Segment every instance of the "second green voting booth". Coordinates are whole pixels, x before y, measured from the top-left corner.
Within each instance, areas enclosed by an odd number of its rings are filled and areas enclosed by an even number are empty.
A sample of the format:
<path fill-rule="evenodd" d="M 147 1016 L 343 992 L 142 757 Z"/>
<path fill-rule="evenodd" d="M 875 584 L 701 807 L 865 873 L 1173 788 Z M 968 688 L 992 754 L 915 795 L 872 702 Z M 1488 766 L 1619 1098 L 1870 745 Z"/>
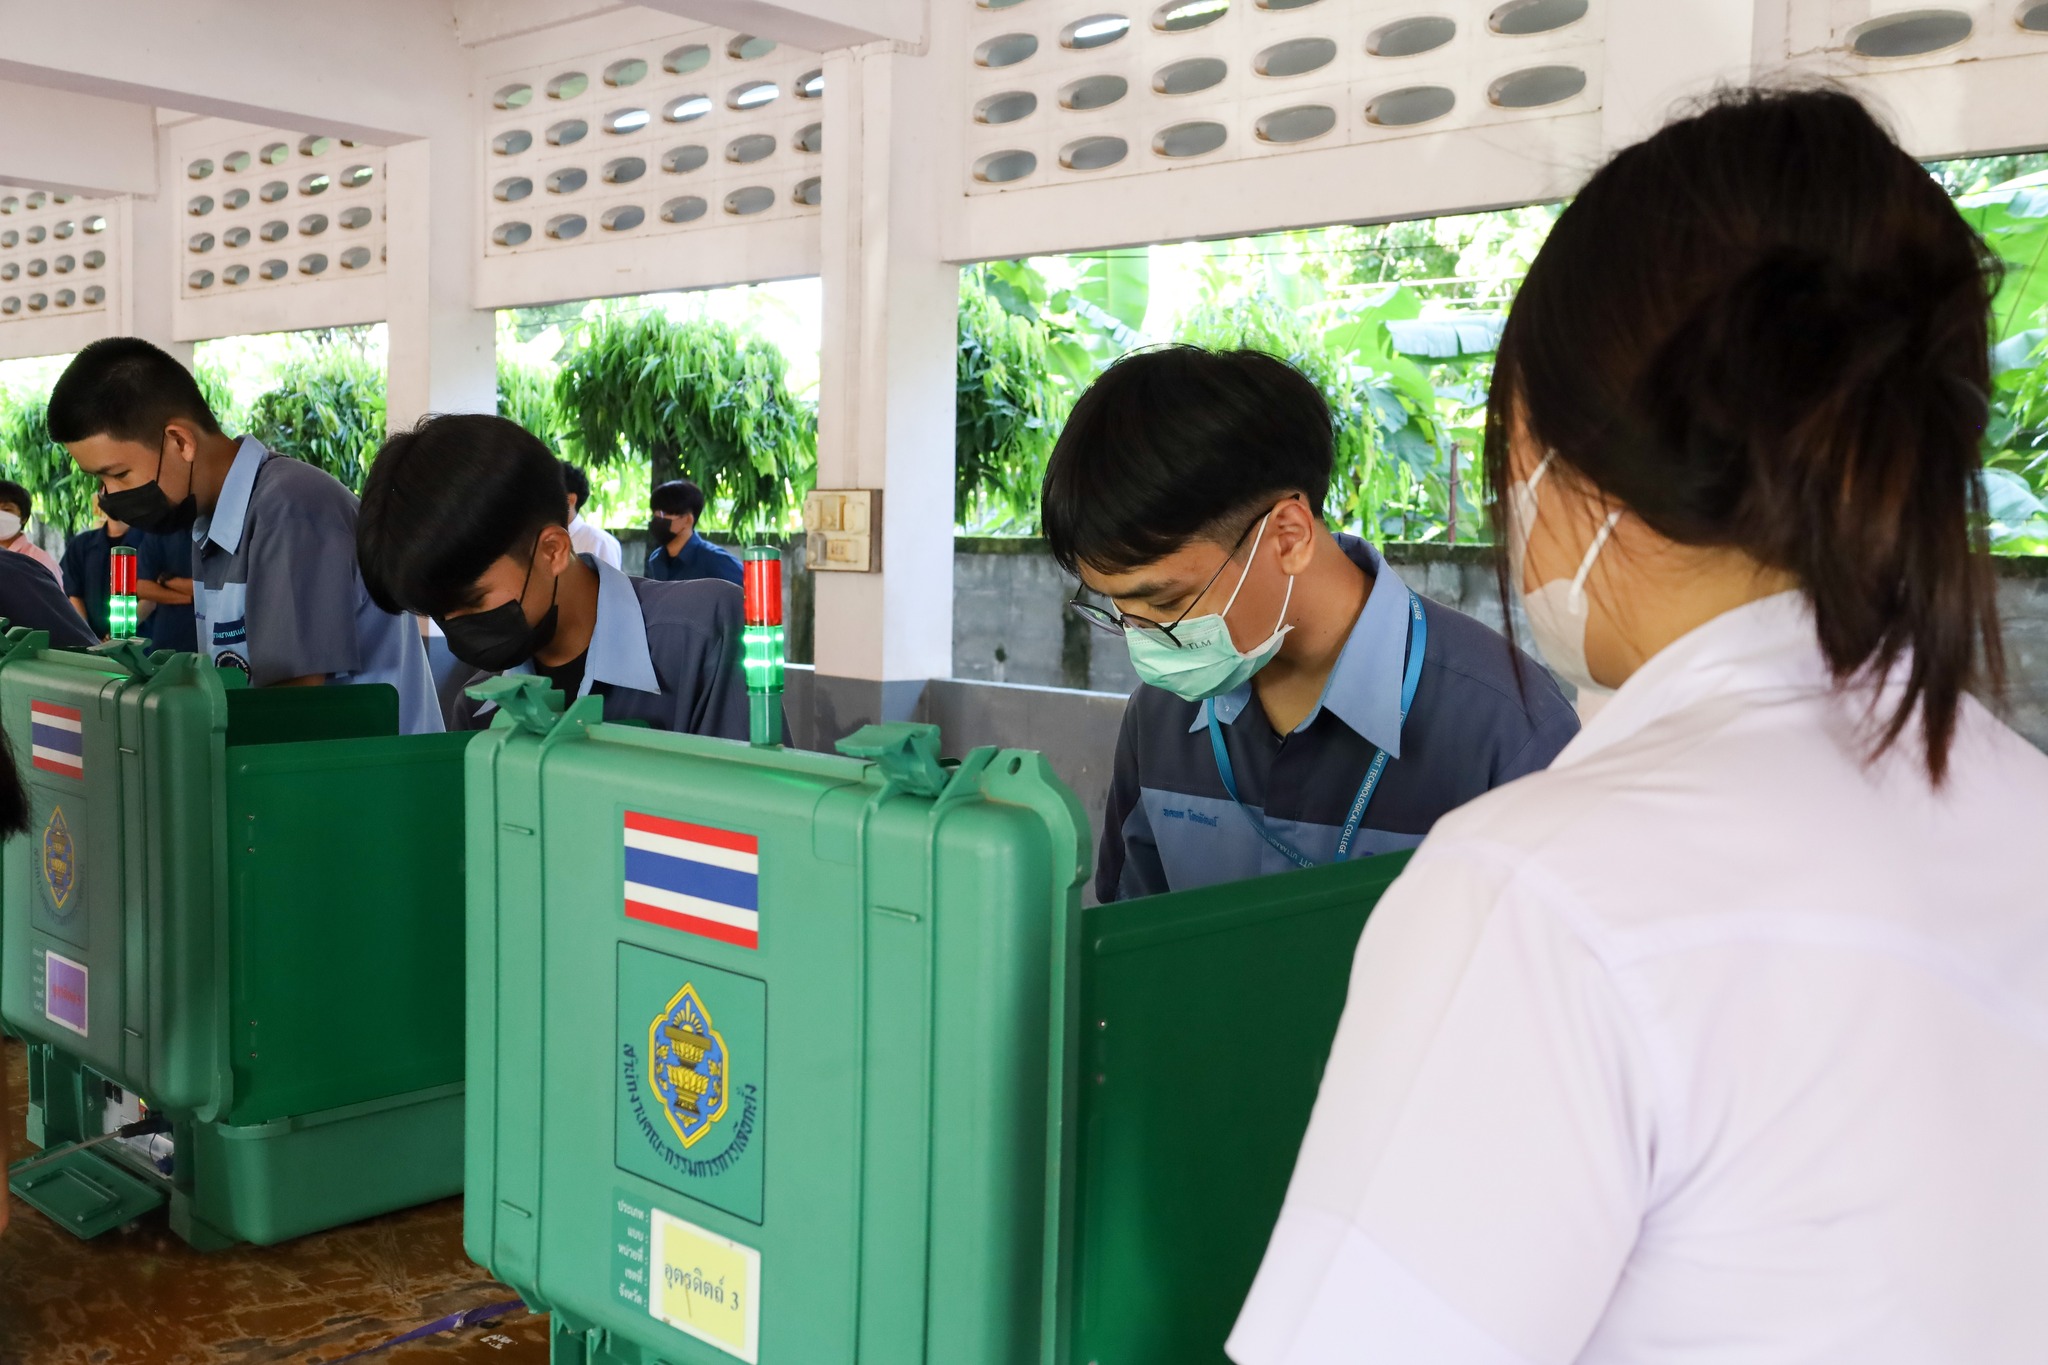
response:
<path fill-rule="evenodd" d="M 507 715 L 469 750 L 469 1109 L 465 1228 L 469 1253 L 552 1317 L 556 1365 L 955 1365 L 1222 1365 L 1222 1344 L 1264 1250 L 1318 1084 L 1364 916 L 1406 859 L 1395 857 L 1082 911 L 1088 833 L 1076 802 L 1033 752 L 981 750 L 942 766 L 931 727 L 870 726 L 827 757 L 604 725 L 589 701 L 563 715 L 532 680 L 493 685 Z"/>
<path fill-rule="evenodd" d="M 30 834 L 7 844 L 0 918 L 0 1010 L 30 1046 L 30 1139 L 52 1153 L 149 1112 L 169 1123 L 168 1133 L 70 1152 L 14 1176 L 13 1191 L 73 1231 L 88 1237 L 168 1201 L 173 1229 L 198 1246 L 279 1240 L 457 1191 L 461 1169 L 462 735 L 399 737 L 396 694 L 387 686 L 252 690 L 193 655 L 147 654 L 133 643 L 85 653 L 49 649 L 42 634 L 14 631 L 0 660 L 0 709 L 31 804 Z"/>

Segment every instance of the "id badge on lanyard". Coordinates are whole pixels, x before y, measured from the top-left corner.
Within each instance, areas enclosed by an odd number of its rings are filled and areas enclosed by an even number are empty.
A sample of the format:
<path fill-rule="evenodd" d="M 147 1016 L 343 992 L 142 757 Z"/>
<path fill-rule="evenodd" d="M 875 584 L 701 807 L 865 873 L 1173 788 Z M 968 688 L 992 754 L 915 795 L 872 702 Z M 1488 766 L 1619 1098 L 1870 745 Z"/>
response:
<path fill-rule="evenodd" d="M 1240 799 L 1227 749 L 1212 700 L 1204 703 L 1212 749 L 1220 778 L 1229 796 L 1250 825 L 1272 848 L 1304 870 L 1318 864 L 1271 831 Z M 1403 726 L 1411 708 L 1419 682 L 1426 641 L 1426 620 L 1419 595 L 1409 590 L 1410 619 L 1399 715 Z M 1334 861 L 1347 861 L 1363 819 L 1390 758 L 1384 749 L 1378 749 L 1359 787 L 1340 833 Z"/>

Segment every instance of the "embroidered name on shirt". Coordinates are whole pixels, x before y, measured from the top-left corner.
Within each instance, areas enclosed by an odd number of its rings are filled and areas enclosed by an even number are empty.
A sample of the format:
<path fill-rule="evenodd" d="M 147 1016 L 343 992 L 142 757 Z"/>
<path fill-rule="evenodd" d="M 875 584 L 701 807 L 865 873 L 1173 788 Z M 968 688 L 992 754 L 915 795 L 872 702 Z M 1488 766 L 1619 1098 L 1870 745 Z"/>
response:
<path fill-rule="evenodd" d="M 1161 812 L 1163 818 L 1184 820 L 1208 827 L 1215 828 L 1219 823 L 1217 817 L 1206 815 L 1199 812 L 1184 809 L 1164 808 Z"/>

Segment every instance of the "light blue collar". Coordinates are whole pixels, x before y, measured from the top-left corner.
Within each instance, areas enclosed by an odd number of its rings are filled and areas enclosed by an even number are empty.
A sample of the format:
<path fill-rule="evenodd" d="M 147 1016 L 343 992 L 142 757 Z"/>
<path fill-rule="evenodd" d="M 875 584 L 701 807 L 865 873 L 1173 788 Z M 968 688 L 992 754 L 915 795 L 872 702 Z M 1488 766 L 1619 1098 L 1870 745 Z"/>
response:
<path fill-rule="evenodd" d="M 1296 727 L 1295 734 L 1305 730 L 1326 709 L 1369 742 L 1398 760 L 1400 756 L 1401 694 L 1408 639 L 1408 587 L 1372 546 L 1355 537 L 1340 534 L 1337 541 L 1351 560 L 1374 575 L 1367 600 L 1342 649 L 1316 708 Z M 1252 686 L 1248 683 L 1199 707 L 1189 727 L 1190 734 L 1206 727 L 1209 706 L 1223 724 L 1233 724 L 1253 700 Z"/>
<path fill-rule="evenodd" d="M 630 576 L 587 554 L 578 557 L 595 571 L 599 578 L 596 614 L 579 696 L 588 694 L 593 684 L 599 683 L 656 694 L 662 690 L 649 650 L 643 612 Z M 531 674 L 534 670 L 530 660 L 506 671 L 513 674 Z"/>
<path fill-rule="evenodd" d="M 259 468 L 270 453 L 256 438 L 242 437 L 212 516 L 195 519 L 192 532 L 195 545 L 210 539 L 231 554 L 237 553 L 245 528 L 247 513 Z"/>

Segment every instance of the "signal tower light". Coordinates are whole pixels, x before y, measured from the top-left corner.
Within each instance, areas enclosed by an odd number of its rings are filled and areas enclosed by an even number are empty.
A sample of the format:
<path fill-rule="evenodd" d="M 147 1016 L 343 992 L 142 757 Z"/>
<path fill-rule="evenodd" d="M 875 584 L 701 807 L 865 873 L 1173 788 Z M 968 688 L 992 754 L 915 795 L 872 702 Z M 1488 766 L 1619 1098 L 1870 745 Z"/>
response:
<path fill-rule="evenodd" d="M 782 703 L 785 668 L 785 641 L 782 614 L 782 564 L 779 550 L 756 545 L 744 551 L 744 669 L 749 698 L 750 742 L 755 746 L 774 747 L 782 743 Z"/>
<path fill-rule="evenodd" d="M 112 639 L 127 639 L 136 637 L 139 613 L 136 592 L 137 557 L 135 549 L 128 547 L 113 547 L 110 559 L 109 633 Z"/>

